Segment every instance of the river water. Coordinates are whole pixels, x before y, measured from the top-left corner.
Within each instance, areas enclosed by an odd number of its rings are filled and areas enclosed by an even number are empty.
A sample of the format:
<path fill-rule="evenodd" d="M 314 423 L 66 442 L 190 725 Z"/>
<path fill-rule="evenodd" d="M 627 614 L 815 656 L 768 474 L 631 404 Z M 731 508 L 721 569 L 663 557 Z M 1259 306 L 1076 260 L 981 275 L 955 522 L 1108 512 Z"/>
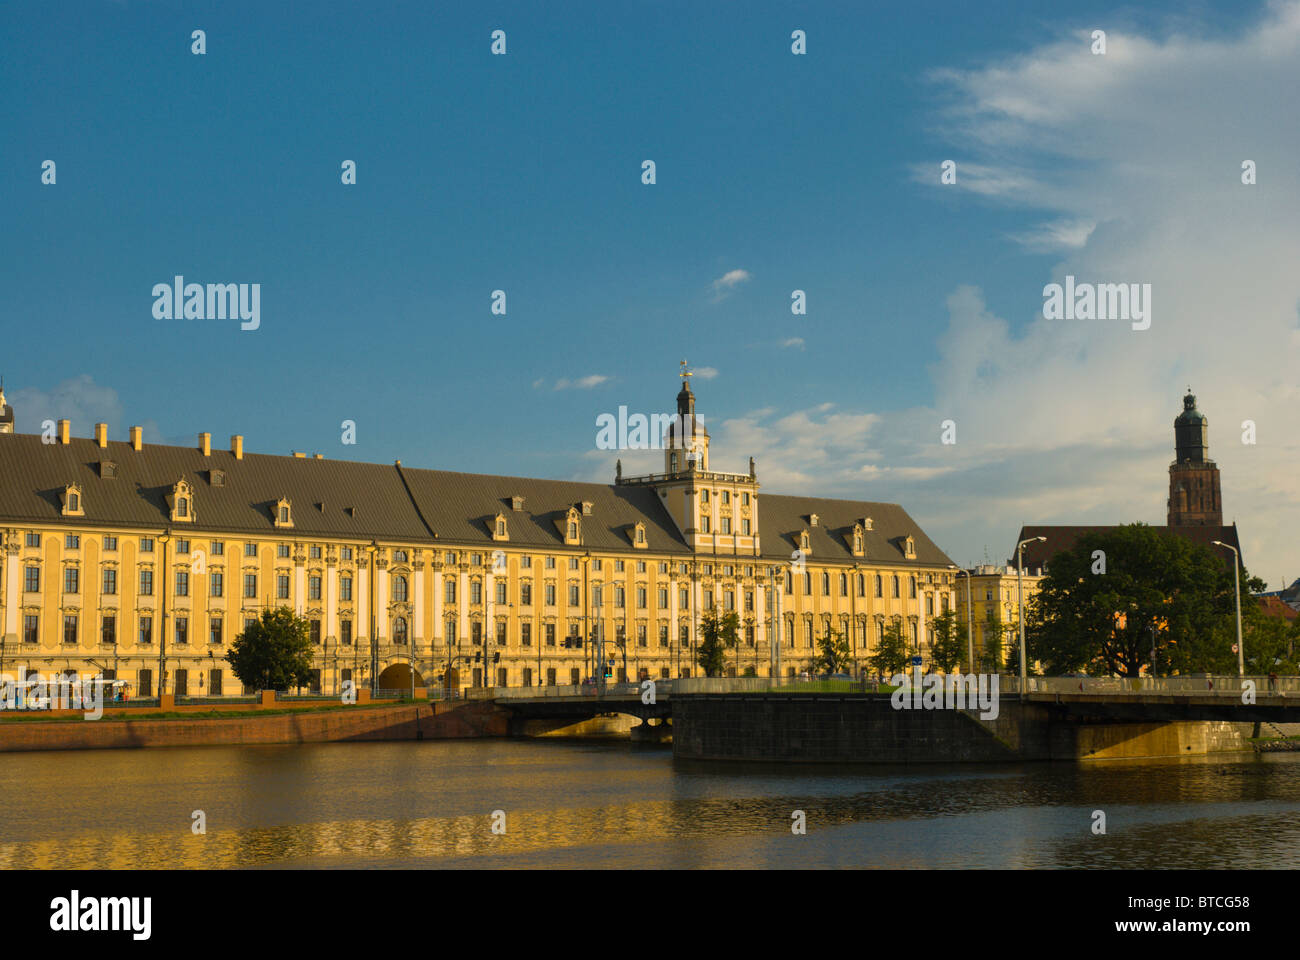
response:
<path fill-rule="evenodd" d="M 757 767 L 674 761 L 669 748 L 606 742 L 480 740 L 149 749 L 6 754 L 0 764 L 0 868 L 262 867 L 989 868 L 1259 868 L 1300 868 L 1300 754 L 1052 764 L 829 768 Z M 806 834 L 791 832 L 796 810 L 804 811 Z M 1093 834 L 1095 810 L 1105 813 L 1106 834 Z M 202 810 L 207 833 L 194 833 L 195 813 Z"/>

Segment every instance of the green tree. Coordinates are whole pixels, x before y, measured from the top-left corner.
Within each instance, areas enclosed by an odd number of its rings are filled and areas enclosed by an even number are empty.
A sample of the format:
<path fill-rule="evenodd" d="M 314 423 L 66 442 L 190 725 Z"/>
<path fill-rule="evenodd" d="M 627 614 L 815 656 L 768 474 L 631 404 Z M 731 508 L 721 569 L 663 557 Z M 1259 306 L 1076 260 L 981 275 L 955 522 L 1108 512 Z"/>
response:
<path fill-rule="evenodd" d="M 828 627 L 826 634 L 818 639 L 819 651 L 814 662 L 815 671 L 831 674 L 847 672 L 850 666 L 851 656 L 847 639 L 842 632 L 835 631 L 833 627 Z"/>
<path fill-rule="evenodd" d="M 994 617 L 989 617 L 986 621 L 983 628 L 984 637 L 982 647 L 977 654 L 977 658 L 980 662 L 980 671 L 991 674 L 1001 673 L 1005 667 L 1004 646 L 1003 638 L 1005 631 L 1004 625 Z"/>
<path fill-rule="evenodd" d="M 949 673 L 965 659 L 967 650 L 964 638 L 965 623 L 958 628 L 955 614 L 951 609 L 933 618 L 932 623 L 934 638 L 931 644 L 930 653 L 932 665 L 945 673 Z"/>
<path fill-rule="evenodd" d="M 1049 675 L 1083 671 L 1098 675 L 1136 676 L 1143 667 L 1151 667 L 1153 646 L 1155 651 L 1155 673 L 1224 672 L 1236 667 L 1232 647 L 1233 572 L 1214 551 L 1186 539 L 1142 524 L 1133 524 L 1081 536 L 1072 549 L 1057 552 L 1026 613 L 1027 654 L 1042 663 Z M 1243 610 L 1248 602 L 1249 579 L 1243 577 Z"/>
<path fill-rule="evenodd" d="M 1293 675 L 1300 672 L 1300 664 L 1296 655 L 1300 633 L 1300 619 L 1290 622 L 1279 616 L 1267 614 L 1253 599 L 1249 605 L 1242 603 L 1242 626 L 1244 645 L 1244 665 L 1247 674 L 1262 675 L 1273 673 Z M 1235 644 L 1235 620 L 1233 626 L 1233 641 Z"/>
<path fill-rule="evenodd" d="M 287 606 L 272 610 L 265 610 L 259 620 L 254 621 L 234 639 L 225 658 L 231 665 L 236 677 L 246 686 L 280 691 L 307 683 L 311 677 L 312 647 L 307 620 L 297 617 Z"/>
<path fill-rule="evenodd" d="M 736 611 L 721 613 L 715 608 L 705 612 L 700 621 L 700 640 L 697 651 L 697 662 L 708 678 L 722 675 L 725 663 L 725 651 L 737 645 L 740 622 Z"/>
<path fill-rule="evenodd" d="M 869 668 L 888 678 L 907 671 L 910 660 L 910 654 L 901 619 L 895 618 L 887 624 L 882 634 L 876 653 L 867 658 L 867 663 Z"/>

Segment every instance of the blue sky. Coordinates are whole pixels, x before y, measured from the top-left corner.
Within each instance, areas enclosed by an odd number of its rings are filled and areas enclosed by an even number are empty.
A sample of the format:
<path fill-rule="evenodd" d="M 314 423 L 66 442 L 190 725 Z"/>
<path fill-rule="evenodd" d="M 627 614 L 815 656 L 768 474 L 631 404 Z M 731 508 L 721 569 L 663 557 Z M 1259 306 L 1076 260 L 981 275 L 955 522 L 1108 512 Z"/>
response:
<path fill-rule="evenodd" d="M 4 211 L 3 374 L 23 430 L 45 416 L 72 415 L 75 434 L 106 418 L 115 437 L 144 422 L 153 439 L 189 443 L 198 431 L 245 435 L 248 448 L 486 472 L 594 479 L 611 477 L 613 455 L 593 449 L 597 414 L 669 409 L 682 356 L 701 372 L 695 387 L 715 441 L 714 466 L 741 470 L 754 454 L 766 490 L 901 501 L 959 562 L 1005 559 L 1021 522 L 1162 522 L 1173 418 L 1189 381 L 1210 417 L 1228 514 L 1240 521 L 1249 565 L 1269 581 L 1300 575 L 1300 557 L 1270 531 L 1279 508 L 1300 513 L 1286 412 L 1294 409 L 1294 259 L 1286 242 L 1240 252 L 1277 296 L 1235 299 L 1260 325 L 1224 324 L 1222 305 L 1195 317 L 1240 270 L 1210 241 L 1179 249 L 1225 224 L 1260 242 L 1294 221 L 1293 123 L 1265 93 L 1294 80 L 1295 7 L 1229 3 L 1165 9 L 1085 3 L 939 4 L 490 4 L 468 12 L 422 4 L 84 3 L 9 3 L 0 14 L 0 203 Z M 1155 280 L 1164 312 L 1144 340 L 1122 326 L 1052 329 L 1041 318 L 1043 284 L 1090 270 L 1100 281 Z M 178 273 L 195 282 L 260 282 L 261 329 L 241 332 L 237 321 L 154 320 L 150 288 Z M 1237 157 L 1279 158 L 1254 190 L 1235 184 Z M 1237 443 L 1237 424 L 1249 416 L 1262 425 L 1255 450 Z M 1112 50 L 1092 58 L 1086 36 L 1106 28 Z M 939 421 L 958 422 L 956 448 L 939 448 Z M 938 185 L 939 161 L 958 161 L 957 186 Z M 790 292 L 807 290 L 808 316 L 790 315 Z M 341 420 L 357 421 L 357 446 L 340 445 Z M 507 316 L 488 313 L 493 289 L 507 291 Z M 507 31 L 507 56 L 488 53 L 494 28 Z M 1242 337 L 1277 368 L 1260 376 Z M 807 56 L 790 54 L 794 28 L 808 33 Z M 207 54 L 191 55 L 191 30 L 206 30 Z M 339 183 L 344 159 L 358 163 L 357 185 Z M 40 184 L 43 160 L 57 162 L 57 185 Z M 640 183 L 644 159 L 656 161 L 657 184 Z M 1208 74 L 1227 98 L 1197 93 Z"/>

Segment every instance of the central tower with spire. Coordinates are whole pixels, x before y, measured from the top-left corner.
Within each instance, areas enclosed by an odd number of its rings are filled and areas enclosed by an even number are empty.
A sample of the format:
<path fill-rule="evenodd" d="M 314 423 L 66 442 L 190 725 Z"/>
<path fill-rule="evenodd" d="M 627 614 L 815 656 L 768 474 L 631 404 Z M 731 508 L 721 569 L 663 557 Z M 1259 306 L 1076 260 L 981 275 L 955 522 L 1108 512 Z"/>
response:
<path fill-rule="evenodd" d="M 1169 526 L 1222 526 L 1222 508 L 1219 468 L 1208 456 L 1208 419 L 1196 409 L 1196 398 L 1189 389 L 1183 400 L 1184 410 L 1174 421 L 1176 448 L 1176 458 L 1169 468 L 1170 480 L 1167 521 Z"/>

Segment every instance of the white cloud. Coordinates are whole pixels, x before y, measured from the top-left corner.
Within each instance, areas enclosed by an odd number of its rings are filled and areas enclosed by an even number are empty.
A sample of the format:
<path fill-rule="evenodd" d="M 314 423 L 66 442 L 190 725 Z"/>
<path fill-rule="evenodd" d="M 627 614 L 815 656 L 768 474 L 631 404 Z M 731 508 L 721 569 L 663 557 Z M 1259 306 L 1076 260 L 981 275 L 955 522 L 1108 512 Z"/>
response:
<path fill-rule="evenodd" d="M 719 372 L 716 368 L 710 367 L 701 367 L 697 368 L 689 368 L 695 378 L 702 380 L 711 380 L 717 377 Z"/>
<path fill-rule="evenodd" d="M 123 407 L 117 392 L 112 388 L 97 384 L 88 373 L 63 381 L 47 392 L 35 387 L 24 387 L 7 392 L 7 401 L 14 409 L 16 431 L 20 433 L 41 433 L 43 420 L 69 419 L 73 436 L 92 437 L 94 424 L 100 422 L 108 423 L 110 435 L 116 439 L 122 436 Z"/>
<path fill-rule="evenodd" d="M 781 344 L 782 348 L 796 348 L 803 350 L 805 346 L 805 342 L 803 338 L 799 337 L 792 337 L 783 340 Z"/>
<path fill-rule="evenodd" d="M 714 302 L 720 301 L 729 295 L 739 285 L 752 279 L 751 273 L 743 269 L 733 269 L 712 282 L 713 296 Z"/>
<path fill-rule="evenodd" d="M 608 381 L 609 377 L 605 375 L 590 375 L 575 379 L 561 378 L 555 382 L 554 390 L 577 389 L 591 389 Z"/>
<path fill-rule="evenodd" d="M 1020 522 L 1164 522 L 1173 421 L 1189 382 L 1210 422 L 1211 453 L 1222 470 L 1225 521 L 1238 520 L 1249 569 L 1272 581 L 1300 573 L 1293 541 L 1300 519 L 1300 483 L 1292 415 L 1300 396 L 1294 374 L 1300 359 L 1297 324 L 1300 198 L 1300 134 L 1282 91 L 1300 86 L 1300 3 L 1274 4 L 1257 24 L 1234 35 L 1188 27 L 1159 38 L 1108 28 L 1108 54 L 1092 56 L 1086 30 L 1073 31 L 1004 63 L 935 75 L 956 98 L 942 118 L 958 159 L 958 188 L 981 194 L 981 203 L 1041 211 L 1040 225 L 1013 238 L 1028 249 L 1060 251 L 1064 259 L 1014 300 L 1041 300 L 1041 286 L 1072 273 L 1079 281 L 1152 283 L 1152 329 L 1133 332 L 1124 321 L 1045 321 L 1037 310 L 1013 324 L 989 311 L 976 287 L 963 287 L 949 296 L 949 327 L 938 343 L 931 424 L 918 424 L 912 446 L 923 450 L 942 416 L 958 421 L 958 444 L 928 454 L 960 468 L 939 490 L 914 489 L 908 509 L 937 519 L 930 530 L 960 559 L 975 559 L 978 538 L 996 535 L 994 557 L 1004 558 Z M 1241 185 L 1241 160 L 1258 163 L 1259 186 Z M 1242 445 L 1240 424 L 1250 418 L 1259 426 L 1258 445 Z M 935 163 L 924 178 L 940 189 Z"/>

